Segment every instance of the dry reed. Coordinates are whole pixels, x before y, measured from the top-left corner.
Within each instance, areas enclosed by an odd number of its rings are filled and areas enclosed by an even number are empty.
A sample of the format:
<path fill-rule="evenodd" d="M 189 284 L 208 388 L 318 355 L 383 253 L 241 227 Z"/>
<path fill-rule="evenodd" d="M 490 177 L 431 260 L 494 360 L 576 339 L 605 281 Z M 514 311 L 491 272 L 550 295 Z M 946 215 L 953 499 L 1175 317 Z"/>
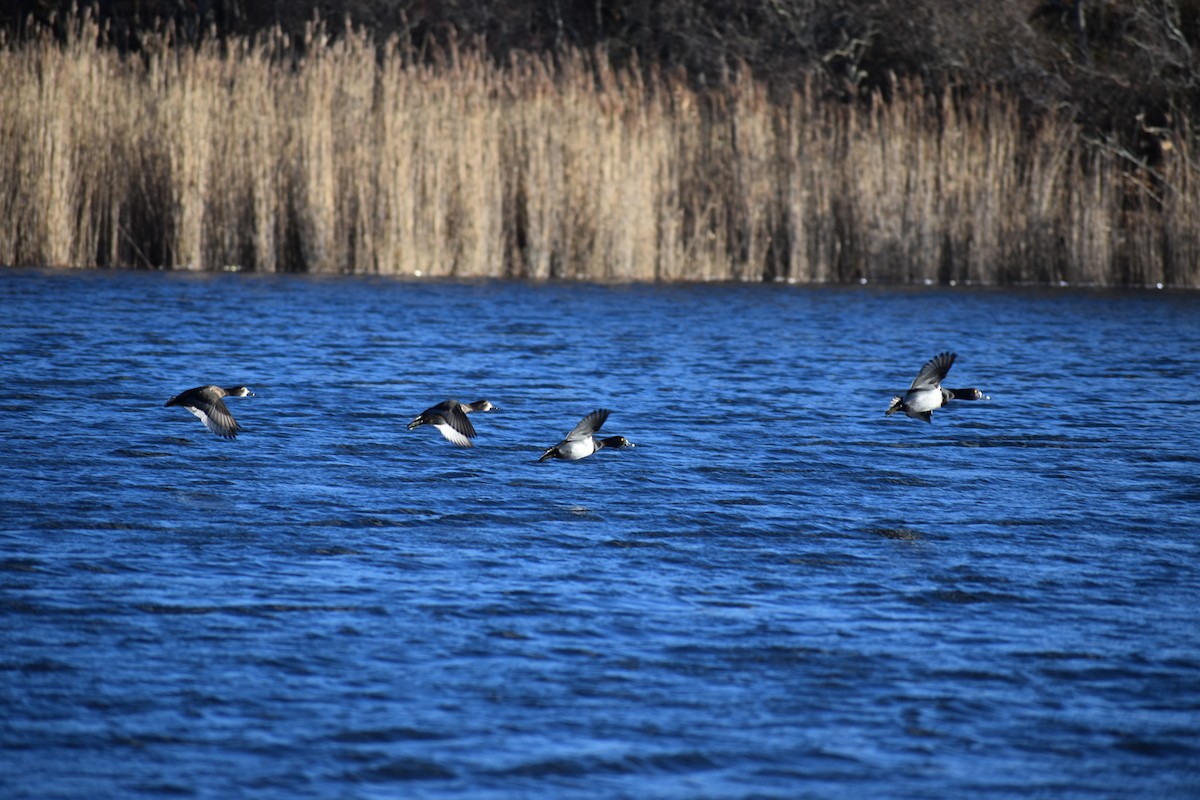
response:
<path fill-rule="evenodd" d="M 86 14 L 62 43 L 45 37 L 0 47 L 0 263 L 64 266 L 137 266 L 597 280 L 747 280 L 1200 285 L 1200 191 L 1194 130 L 1183 124 L 1167 160 L 1151 166 L 1114 146 L 1085 141 L 1073 123 L 1049 116 L 1031 125 L 999 91 L 934 97 L 918 84 L 896 83 L 889 100 L 850 104 L 824 99 L 822 87 L 810 83 L 777 101 L 743 68 L 723 88 L 698 92 L 679 75 L 612 67 L 601 54 L 570 52 L 556 58 L 525 55 L 498 66 L 473 49 L 452 47 L 435 60 L 419 62 L 392 41 L 381 45 L 361 30 L 334 37 L 316 26 L 298 49 L 276 30 L 256 39 L 183 47 L 165 31 L 146 37 L 138 56 L 119 56 Z"/>

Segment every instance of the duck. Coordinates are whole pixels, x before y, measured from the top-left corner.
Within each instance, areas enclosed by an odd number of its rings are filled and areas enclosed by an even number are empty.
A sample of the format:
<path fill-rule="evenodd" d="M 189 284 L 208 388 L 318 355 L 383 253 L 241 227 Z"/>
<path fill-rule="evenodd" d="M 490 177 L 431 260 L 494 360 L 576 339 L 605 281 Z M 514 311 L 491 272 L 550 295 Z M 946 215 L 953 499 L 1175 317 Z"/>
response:
<path fill-rule="evenodd" d="M 953 389 L 940 386 L 956 359 L 956 353 L 947 351 L 936 355 L 923 366 L 912 383 L 910 389 L 902 396 L 893 397 L 885 416 L 901 411 L 910 417 L 932 423 L 932 411 L 943 407 L 952 400 L 983 400 L 989 397 L 977 388 Z"/>
<path fill-rule="evenodd" d="M 182 406 L 200 419 L 208 430 L 220 437 L 231 439 L 236 437 L 241 428 L 228 409 L 223 400 L 224 397 L 240 397 L 255 396 L 246 386 L 224 388 L 214 385 L 205 385 L 189 389 L 171 398 L 165 403 L 163 407 Z"/>
<path fill-rule="evenodd" d="M 444 438 L 459 447 L 473 447 L 471 439 L 476 437 L 476 432 L 467 414 L 477 411 L 486 412 L 497 410 L 497 407 L 487 400 L 479 400 L 472 403 L 462 403 L 453 399 L 448 399 L 424 411 L 412 420 L 407 426 L 410 431 L 422 425 L 433 425 Z"/>
<path fill-rule="evenodd" d="M 562 441 L 544 451 L 537 461 L 543 461 L 553 458 L 572 461 L 584 458 L 605 447 L 614 448 L 634 447 L 634 444 L 623 436 L 612 436 L 601 439 L 592 435 L 601 427 L 611 413 L 609 409 L 600 408 L 589 413 L 572 429 Z"/>

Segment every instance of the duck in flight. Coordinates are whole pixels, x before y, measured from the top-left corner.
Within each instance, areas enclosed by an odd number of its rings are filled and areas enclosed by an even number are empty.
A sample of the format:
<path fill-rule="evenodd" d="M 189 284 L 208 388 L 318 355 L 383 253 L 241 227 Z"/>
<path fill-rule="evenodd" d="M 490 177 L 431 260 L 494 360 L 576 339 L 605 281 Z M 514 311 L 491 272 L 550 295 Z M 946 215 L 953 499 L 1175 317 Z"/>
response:
<path fill-rule="evenodd" d="M 449 441 L 459 447 L 472 447 L 472 440 L 477 434 L 467 414 L 476 411 L 486 412 L 496 410 L 496 406 L 486 400 L 479 400 L 469 404 L 448 399 L 424 411 L 409 423 L 408 430 L 413 430 L 422 425 L 432 425 Z"/>
<path fill-rule="evenodd" d="M 253 396 L 252 392 L 244 385 L 225 389 L 215 385 L 207 385 L 192 388 L 173 397 L 165 403 L 163 407 L 182 406 L 201 420 L 210 431 L 220 437 L 234 439 L 241 428 L 223 401 L 224 397 L 240 397 Z"/>
<path fill-rule="evenodd" d="M 586 415 L 562 441 L 544 451 L 538 460 L 542 461 L 553 458 L 568 460 L 578 460 L 584 458 L 605 447 L 634 447 L 633 443 L 622 436 L 612 436 L 602 439 L 593 436 L 601 427 L 611 412 L 607 409 L 597 409 Z"/>
<path fill-rule="evenodd" d="M 989 399 L 977 388 L 951 389 L 940 386 L 957 357 L 954 352 L 943 352 L 931 359 L 922 367 L 910 388 L 903 396 L 893 397 L 885 416 L 901 411 L 910 417 L 932 423 L 932 411 L 943 407 L 953 399 L 966 400 L 976 400 Z"/>

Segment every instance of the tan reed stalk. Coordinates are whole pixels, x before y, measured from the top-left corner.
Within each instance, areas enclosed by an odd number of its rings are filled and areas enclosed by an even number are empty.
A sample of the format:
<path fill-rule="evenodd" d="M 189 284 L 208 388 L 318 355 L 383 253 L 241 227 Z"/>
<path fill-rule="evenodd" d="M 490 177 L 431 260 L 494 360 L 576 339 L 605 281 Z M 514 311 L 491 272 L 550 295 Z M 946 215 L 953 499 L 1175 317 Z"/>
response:
<path fill-rule="evenodd" d="M 476 50 L 456 56 L 455 119 L 446 120 L 455 134 L 443 141 L 446 147 L 445 157 L 452 176 L 454 189 L 452 213 L 457 243 L 451 274 L 494 277 L 503 274 L 504 260 L 503 210 L 505 193 L 502 146 L 505 139 L 505 116 L 500 102 L 501 82 L 499 74 L 484 54 Z"/>
<path fill-rule="evenodd" d="M 29 263 L 28 243 L 35 225 L 32 215 L 36 204 L 29 202 L 29 193 L 34 190 L 35 176 L 30 174 L 36 146 L 30 135 L 34 128 L 34 115 L 38 106 L 37 96 L 36 59 L 27 51 L 19 53 L 5 46 L 0 52 L 0 73 L 8 77 L 0 83 L 0 264 Z"/>
<path fill-rule="evenodd" d="M 938 166 L 928 153 L 936 150 L 936 137 L 930 135 L 927 106 L 920 87 L 893 87 L 893 100 L 890 104 L 873 97 L 860 132 L 862 139 L 852 138 L 841 181 L 860 209 L 853 216 L 858 221 L 851 235 L 862 242 L 850 249 L 862 258 L 858 274 L 849 276 L 894 282 L 927 280 L 937 270 L 937 240 L 929 233 L 929 226 L 938 224 L 935 203 Z"/>
<path fill-rule="evenodd" d="M 853 273 L 844 277 L 889 281 L 913 278 L 912 272 L 919 272 L 924 253 L 912 252 L 920 240 L 919 224 L 910 217 L 910 206 L 920 201 L 913 197 L 922 163 L 913 158 L 913 147 L 921 141 L 919 120 L 911 119 L 912 109 L 921 103 L 920 94 L 911 95 L 901 92 L 890 105 L 873 98 L 868 111 L 853 118 L 838 182 L 842 186 L 851 210 L 842 210 L 849 215 L 842 238 L 849 240 L 848 254 L 852 257 Z"/>
<path fill-rule="evenodd" d="M 650 85 L 655 92 L 655 122 L 658 156 L 655 167 L 658 201 L 655 211 L 656 223 L 656 247 L 653 277 L 658 280 L 677 280 L 688 268 L 686 244 L 683 233 L 683 203 L 680 190 L 683 137 L 698 126 L 697 104 L 683 77 L 677 73 L 665 76 L 656 71 L 652 74 Z"/>
<path fill-rule="evenodd" d="M 1055 234 L 1066 210 L 1063 204 L 1062 182 L 1073 162 L 1074 154 L 1060 142 L 1054 142 L 1040 132 L 1022 142 L 1016 118 L 1011 116 L 1006 122 L 1006 134 L 1014 139 L 1008 150 L 1008 159 L 1019 158 L 1004 174 L 1004 193 L 1000 200 L 1002 217 L 997 242 L 1001 250 L 992 269 L 997 278 L 989 282 L 1026 282 L 1039 279 L 1030 277 L 1038 274 L 1046 280 L 1061 280 L 1065 266 L 1056 247 Z M 982 102 L 993 103 L 994 99 L 988 98 Z"/>
<path fill-rule="evenodd" d="M 940 162 L 942 199 L 945 203 L 941 211 L 942 225 L 947 243 L 952 250 L 947 259 L 949 266 L 947 280 L 959 282 L 983 282 L 988 259 L 996 254 L 997 234 L 993 225 L 999 206 L 992 193 L 997 189 L 993 160 L 995 148 L 988 148 L 992 141 L 986 116 L 973 115 L 973 98 L 960 99 L 947 94 L 943 99 L 942 128 Z"/>
<path fill-rule="evenodd" d="M 136 85 L 130 75 L 130 66 L 114 51 L 98 43 L 93 57 L 98 66 L 90 79 L 87 94 L 91 101 L 79 112 L 83 115 L 78 127 L 83 133 L 81 161 L 84 166 L 84 179 L 90 199 L 79 215 L 79 226 L 86 231 L 79 236 L 81 244 L 73 265 L 136 263 L 125 260 L 123 253 L 128 250 L 126 229 L 129 214 L 128 201 L 133 151 L 129 143 L 137 141 L 138 111 L 143 104 L 130 102 L 130 95 Z"/>
<path fill-rule="evenodd" d="M 447 155 L 452 149 L 464 145 L 457 137 L 457 121 L 451 102 L 453 80 L 442 70 L 414 69 L 406 71 L 401 80 L 415 82 L 403 88 L 404 138 L 410 141 L 406 162 L 409 173 L 401 176 L 400 192 L 407 191 L 400 204 L 402 232 L 407 234 L 399 242 L 406 249 L 404 260 L 411 268 L 406 274 L 441 276 L 455 274 L 455 252 L 451 226 L 454 203 L 454 181 L 456 176 L 447 161 Z"/>
<path fill-rule="evenodd" d="M 336 184 L 335 206 L 332 210 L 335 220 L 335 238 L 342 252 L 336 265 L 342 270 L 361 273 L 377 271 L 374 224 L 376 145 L 374 137 L 375 94 L 377 74 L 374 43 L 366 31 L 346 30 L 332 47 L 332 70 L 336 78 L 332 117 Z"/>
<path fill-rule="evenodd" d="M 219 268 L 220 264 L 210 233 L 215 227 L 210 210 L 225 193 L 225 188 L 211 181 L 215 159 L 224 157 L 217 149 L 217 133 L 223 120 L 217 118 L 222 109 L 214 44 L 204 44 L 199 49 L 181 48 L 175 57 L 167 59 L 164 113 L 159 126 L 165 137 L 169 162 L 171 194 L 171 236 L 168 247 L 172 265 L 192 269 Z"/>
<path fill-rule="evenodd" d="M 205 70 L 211 70 L 210 90 L 212 94 L 211 117 L 211 149 L 213 156 L 208 165 L 208 180 L 212 188 L 206 204 L 204 231 L 204 267 L 210 269 L 249 267 L 242 243 L 250 238 L 251 233 L 246 226 L 254 219 L 249 212 L 250 176 L 245 151 L 251 133 L 236 110 L 240 94 L 244 94 L 249 80 L 255 73 L 255 64 L 246 39 L 231 43 L 230 57 L 206 53 Z"/>
<path fill-rule="evenodd" d="M 46 36 L 0 46 L 0 178 L 0 263 L 88 266 L 92 264 L 356 272 L 442 276 L 502 276 L 596 280 L 740 280 L 1158 284 L 1195 287 L 1200 281 L 1200 195 L 1194 131 L 1184 119 L 1162 163 L 1146 164 L 1113 145 L 1088 143 L 1074 122 L 1052 116 L 1024 121 L 1004 93 L 980 88 L 932 97 L 919 83 L 896 81 L 887 100 L 839 101 L 821 81 L 809 80 L 782 102 L 770 102 L 762 84 L 741 68 L 724 87 L 698 91 L 681 74 L 612 66 L 601 52 L 515 57 L 501 68 L 476 48 L 451 47 L 422 64 L 393 41 L 380 50 L 365 31 L 350 30 L 334 37 L 315 24 L 296 50 L 277 31 L 258 40 L 181 46 L 167 29 L 145 35 L 137 57 L 122 57 L 105 45 L 103 31 L 84 14 L 63 43 Z"/>
<path fill-rule="evenodd" d="M 599 73 L 598 106 L 593 113 L 600 117 L 600 124 L 593 126 L 588 166 L 596 182 L 593 188 L 593 271 L 583 277 L 605 280 L 634 280 L 652 277 L 655 270 L 657 189 L 655 180 L 656 146 L 653 113 L 638 73 L 632 70 L 616 72 L 608 68 L 605 60 L 596 58 Z M 581 194 L 589 190 L 585 182 L 578 187 Z M 577 122 L 582 127 L 588 123 L 585 117 Z"/>
<path fill-rule="evenodd" d="M 689 94 L 688 90 L 677 90 L 675 106 L 688 112 L 686 116 L 676 120 L 676 147 L 674 151 L 679 162 L 675 170 L 678 189 L 679 242 L 676 248 L 682 257 L 674 260 L 682 266 L 675 276 L 680 279 L 703 280 L 722 280 L 729 278 L 728 259 L 728 230 L 724 195 L 729 185 L 724 169 L 729 160 L 714 156 L 723 148 L 720 132 L 728 129 L 713 124 L 714 118 L 720 118 L 726 108 L 719 95 Z"/>
<path fill-rule="evenodd" d="M 1170 148 L 1164 154 L 1164 161 L 1160 169 L 1163 203 L 1164 273 L 1158 280 L 1166 285 L 1195 288 L 1200 287 L 1200 160 L 1200 139 L 1193 124 L 1185 119 L 1179 122 L 1177 135 L 1169 142 Z"/>
<path fill-rule="evenodd" d="M 538 57 L 517 57 L 512 60 L 505 77 L 507 132 L 505 147 L 508 163 L 506 182 L 507 271 L 509 275 L 543 279 L 562 274 L 561 256 L 563 247 L 565 190 L 565 149 L 563 144 L 562 99 L 552 76 L 552 66 L 546 59 Z"/>
<path fill-rule="evenodd" d="M 72 263 L 75 230 L 73 208 L 79 186 L 75 168 L 73 132 L 69 113 L 64 113 L 77 98 L 68 60 L 60 49 L 47 49 L 37 80 L 38 93 L 32 133 L 34 147 L 30 153 L 32 217 L 34 241 L 27 257 L 32 256 L 41 264 L 49 266 L 66 266 Z"/>
<path fill-rule="evenodd" d="M 378 251 L 376 262 L 379 272 L 409 276 L 418 274 L 423 266 L 422 254 L 416 247 L 419 196 L 416 160 L 418 130 L 415 121 L 419 116 L 414 90 L 419 79 L 420 69 L 406 66 L 404 56 L 392 45 L 387 51 L 381 67 L 378 114 L 376 120 L 377 131 L 376 202 L 374 210 L 375 241 Z"/>
<path fill-rule="evenodd" d="M 335 145 L 334 101 L 337 79 L 328 35 L 321 26 L 310 26 L 306 35 L 305 52 L 285 103 L 289 122 L 289 133 L 297 144 L 296 159 L 288 166 L 295 172 L 291 177 L 291 209 L 301 262 L 296 268 L 314 272 L 338 271 L 344 265 L 342 243 L 337 240 L 338 224 L 337 217 L 338 181 Z"/>
<path fill-rule="evenodd" d="M 1049 269 L 1035 277 L 1037 282 L 1052 284 L 1059 282 L 1086 285 L 1102 285 L 1106 274 L 1117 259 L 1117 245 L 1113 235 L 1119 230 L 1120 191 L 1121 185 L 1111 154 L 1094 149 L 1072 153 L 1058 181 L 1060 201 L 1065 207 L 1057 220 L 1035 220 L 1035 229 L 1042 239 L 1056 238 L 1059 231 L 1066 231 L 1070 240 L 1056 242 L 1060 249 L 1058 269 Z M 1042 205 L 1030 203 L 1037 210 Z"/>
<path fill-rule="evenodd" d="M 212 72 L 216 82 L 214 108 L 214 150 L 219 156 L 211 161 L 212 201 L 209 206 L 209 266 L 246 268 L 267 272 L 285 268 L 279 243 L 282 233 L 282 216 L 287 207 L 281 164 L 288 162 L 280 113 L 277 68 L 272 64 L 270 52 L 278 46 L 278 31 L 269 33 L 262 41 L 237 40 L 229 43 L 228 55 L 213 55 Z"/>
<path fill-rule="evenodd" d="M 562 96 L 561 118 L 564 128 L 563 145 L 563 229 L 562 250 L 559 260 L 563 267 L 562 277 L 586 279 L 589 274 L 600 280 L 604 269 L 599 243 L 601 216 L 599 207 L 606 153 L 601 143 L 606 128 L 612 125 L 612 116 L 608 107 L 615 99 L 593 86 L 593 74 L 584 55 L 576 52 L 559 67 Z"/>
<path fill-rule="evenodd" d="M 777 254 L 775 237 L 781 233 L 782 211 L 779 204 L 778 179 L 779 169 L 775 111 L 766 98 L 765 86 L 753 80 L 744 65 L 734 76 L 729 93 L 727 145 L 730 168 L 728 174 L 729 186 L 727 214 L 730 246 L 729 261 L 730 277 L 739 280 L 760 280 L 783 271 L 775 261 Z"/>
<path fill-rule="evenodd" d="M 49 79 L 41 87 L 49 94 L 66 99 L 65 107 L 51 110 L 48 103 L 43 106 L 54 141 L 48 164 L 50 172 L 44 175 L 48 181 L 60 181 L 60 185 L 41 196 L 47 201 L 44 233 L 48 246 L 45 255 L 48 264 L 62 266 L 91 262 L 97 251 L 106 182 L 105 147 L 110 131 L 105 124 L 106 97 L 114 83 L 106 78 L 112 60 L 96 48 L 100 29 L 88 14 L 69 26 L 65 45 L 45 51 L 47 70 L 41 74 Z"/>
<path fill-rule="evenodd" d="M 786 228 L 789 232 L 789 279 L 799 282 L 826 282 L 839 280 L 841 252 L 838 236 L 838 205 L 841 201 L 834 172 L 843 159 L 844 125 L 842 109 L 822 107 L 818 97 L 819 92 L 810 79 L 790 95 L 783 127 L 784 198 L 783 202 Z"/>

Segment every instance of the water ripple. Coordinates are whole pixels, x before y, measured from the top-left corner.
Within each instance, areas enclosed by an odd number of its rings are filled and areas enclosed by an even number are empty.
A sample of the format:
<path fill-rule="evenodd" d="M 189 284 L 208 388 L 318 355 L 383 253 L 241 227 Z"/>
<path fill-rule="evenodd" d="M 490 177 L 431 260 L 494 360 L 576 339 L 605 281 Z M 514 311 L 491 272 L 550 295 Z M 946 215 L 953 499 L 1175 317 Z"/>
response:
<path fill-rule="evenodd" d="M 0 439 L 1 795 L 19 798 L 189 794 L 197 798 L 552 797 L 1189 797 L 1195 780 L 1200 662 L 1195 610 L 1200 599 L 1200 401 L 1177 391 L 1200 379 L 1200 301 L 1193 294 L 859 289 L 743 285 L 586 287 L 566 284 L 448 283 L 326 278 L 0 271 Z M 937 411 L 932 425 L 883 413 L 929 355 L 951 347 L 960 354 L 951 376 L 992 396 Z M 165 398 L 205 381 L 248 383 L 256 394 L 230 403 L 245 432 L 221 441 Z M 594 407 L 614 409 L 604 429 L 630 437 L 636 449 L 603 451 L 578 463 L 537 463 L 537 456 Z M 406 430 L 413 415 L 446 396 L 492 399 L 500 410 L 475 416 L 475 448 L 457 449 L 428 429 Z M 193 335 L 222 318 L 242 321 L 213 337 Z"/>

